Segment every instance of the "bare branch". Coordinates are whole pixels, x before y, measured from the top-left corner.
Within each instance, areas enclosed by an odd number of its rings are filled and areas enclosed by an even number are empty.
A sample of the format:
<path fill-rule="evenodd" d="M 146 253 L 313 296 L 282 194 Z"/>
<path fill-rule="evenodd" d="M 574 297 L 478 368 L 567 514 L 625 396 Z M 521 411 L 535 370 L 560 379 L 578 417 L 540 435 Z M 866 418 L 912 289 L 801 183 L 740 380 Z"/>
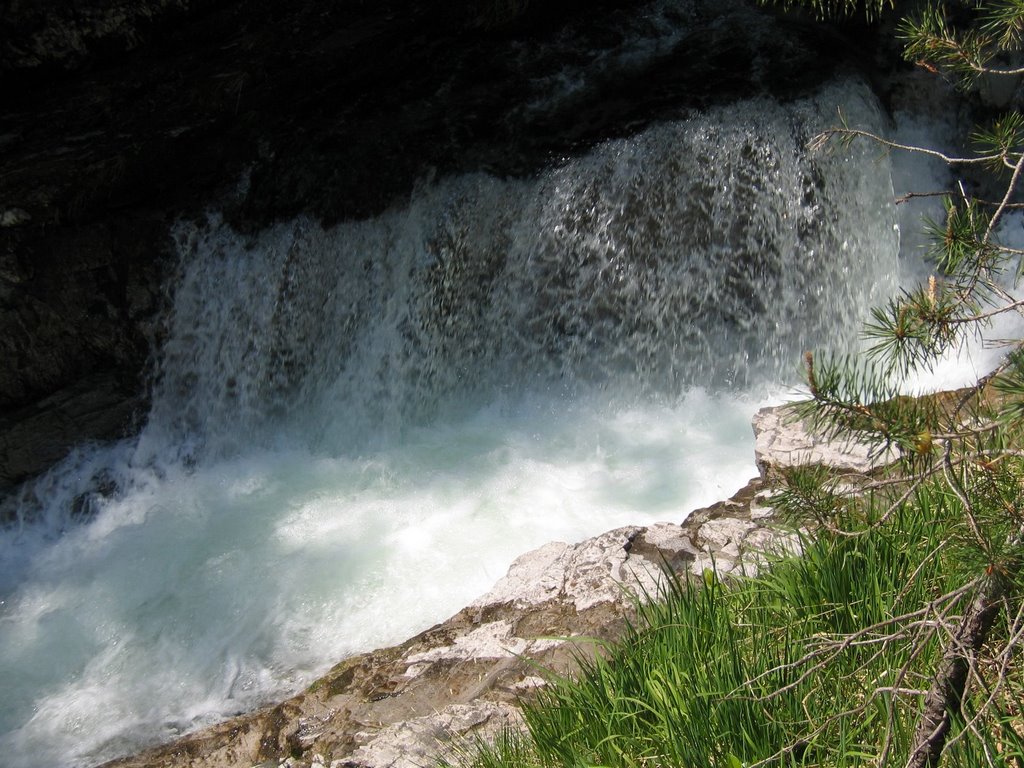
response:
<path fill-rule="evenodd" d="M 1023 168 L 1024 170 L 1024 154 L 1022 154 L 1012 166 L 1013 170 L 1013 174 L 1010 181 L 1007 185 L 1006 191 L 1000 204 L 990 220 L 988 228 L 983 239 L 983 244 L 988 244 L 995 226 L 1001 218 L 1008 205 L 1015 191 Z"/>
<path fill-rule="evenodd" d="M 1002 155 L 998 154 L 985 155 L 974 158 L 952 157 L 936 150 L 894 142 L 871 132 L 859 129 L 843 128 L 833 128 L 820 133 L 809 141 L 808 148 L 814 151 L 820 150 L 833 136 L 854 137 L 864 137 L 890 149 L 896 149 L 938 158 L 948 165 L 968 165 L 989 164 L 1002 159 Z"/>

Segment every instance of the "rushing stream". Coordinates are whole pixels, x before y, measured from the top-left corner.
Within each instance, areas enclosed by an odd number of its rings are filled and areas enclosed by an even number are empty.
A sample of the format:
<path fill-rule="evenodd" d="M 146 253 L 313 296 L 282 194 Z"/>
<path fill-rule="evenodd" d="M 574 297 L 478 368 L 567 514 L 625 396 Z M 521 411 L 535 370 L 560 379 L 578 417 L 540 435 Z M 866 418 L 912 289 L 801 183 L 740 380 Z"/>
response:
<path fill-rule="evenodd" d="M 180 261 L 166 343 L 156 366 L 152 411 L 139 437 L 116 445 L 81 449 L 37 484 L 35 516 L 0 533 L 0 762 L 10 767 L 93 764 L 295 691 L 346 654 L 396 642 L 448 616 L 492 585 L 516 555 L 553 539 L 576 540 L 619 525 L 683 519 L 690 509 L 727 496 L 755 474 L 749 418 L 759 404 L 795 383 L 804 348 L 852 344 L 862 312 L 894 285 L 898 249 L 889 166 L 870 149 L 809 155 L 805 145 L 842 107 L 852 123 L 880 127 L 881 118 L 866 86 L 850 80 L 784 105 L 760 98 L 717 107 L 604 143 L 526 180 L 469 175 L 424 182 L 408 204 L 371 220 L 327 229 L 301 218 L 252 237 L 237 234 L 215 216 L 177 226 Z"/>

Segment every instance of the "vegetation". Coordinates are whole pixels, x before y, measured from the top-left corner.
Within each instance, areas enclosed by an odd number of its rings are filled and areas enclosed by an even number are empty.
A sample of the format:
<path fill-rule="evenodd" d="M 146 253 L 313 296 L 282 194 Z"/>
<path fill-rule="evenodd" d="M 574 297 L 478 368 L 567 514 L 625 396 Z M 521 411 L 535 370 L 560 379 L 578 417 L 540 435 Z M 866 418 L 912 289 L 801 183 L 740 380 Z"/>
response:
<path fill-rule="evenodd" d="M 926 148 L 904 147 L 853 127 L 841 126 L 820 137 L 816 145 L 866 139 L 894 149 L 922 152 L 960 172 L 984 173 L 984 181 L 959 179 L 944 197 L 945 220 L 929 223 L 935 276 L 876 310 L 866 331 L 872 347 L 862 360 L 806 355 L 810 398 L 799 411 L 825 433 L 859 436 L 898 456 L 892 471 L 852 496 L 828 473 L 807 470 L 789 473 L 775 500 L 780 510 L 815 529 L 800 558 L 779 561 L 761 577 L 723 584 L 710 577 L 700 590 L 674 580 L 659 600 L 642 607 L 624 642 L 585 662 L 577 679 L 555 679 L 526 712 L 528 734 L 512 735 L 472 759 L 477 766 L 855 766 L 1024 766 L 1024 571 L 1024 344 L 1009 340 L 1002 364 L 967 389 L 948 397 L 913 399 L 900 394 L 908 372 L 933 363 L 1005 314 L 1020 314 L 1024 304 L 1014 293 L 1024 253 L 1000 240 L 1001 222 L 1017 207 L 1024 160 L 1024 116 L 1013 111 L 973 134 L 973 153 L 954 158 Z M 975 3 L 931 4 L 899 26 L 908 59 L 969 89 L 981 78 L 1016 77 L 1024 72 L 1013 64 L 1024 30 L 1024 0 L 984 0 Z M 827 15 L 878 14 L 892 5 L 884 0 L 807 0 L 793 3 Z M 967 191 L 995 187 L 994 196 Z"/>
<path fill-rule="evenodd" d="M 945 519 L 946 498 L 933 483 L 890 517 L 887 525 L 867 526 L 854 517 L 840 516 L 837 522 L 864 535 L 825 531 L 806 542 L 803 556 L 778 562 L 761 577 L 724 584 L 709 578 L 701 590 L 672 581 L 660 600 L 644 605 L 622 644 L 583 664 L 577 679 L 556 679 L 526 711 L 529 737 L 513 734 L 477 758 L 477 766 L 685 766 L 820 765 L 839 766 L 896 764 L 907 754 L 914 735 L 914 717 L 906 717 L 906 701 L 920 700 L 942 648 L 942 636 L 930 627 L 951 616 L 969 599 L 970 589 L 956 582 L 955 549 L 942 545 L 954 532 L 934 522 Z M 995 764 L 1011 766 L 1024 757 L 1024 739 L 1014 730 L 1017 704 L 1024 699 L 1024 680 L 1015 668 L 1005 674 L 999 689 L 975 687 L 963 705 L 974 718 L 969 727 L 981 737 L 957 738 L 948 755 L 949 766 L 984 766 L 984 753 L 1001 756 Z M 960 723 L 956 735 L 967 733 L 967 723 Z"/>
<path fill-rule="evenodd" d="M 862 15 L 867 21 L 872 21 L 878 18 L 887 10 L 891 10 L 895 4 L 895 0 L 773 0 L 761 0 L 762 4 L 767 4 L 771 3 L 782 7 L 787 10 L 809 8 L 821 19 L 853 17 Z"/>

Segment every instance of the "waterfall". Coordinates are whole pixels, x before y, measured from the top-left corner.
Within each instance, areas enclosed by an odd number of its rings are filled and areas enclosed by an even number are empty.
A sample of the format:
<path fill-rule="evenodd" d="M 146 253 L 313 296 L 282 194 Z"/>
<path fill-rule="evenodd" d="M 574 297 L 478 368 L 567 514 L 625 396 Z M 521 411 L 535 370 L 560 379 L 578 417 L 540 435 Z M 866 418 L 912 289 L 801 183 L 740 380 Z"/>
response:
<path fill-rule="evenodd" d="M 571 396 L 594 388 L 673 398 L 692 385 L 744 387 L 764 378 L 791 377 L 803 349 L 844 342 L 893 272 L 895 247 L 888 168 L 867 152 L 810 155 L 804 150 L 809 139 L 832 120 L 840 103 L 863 124 L 878 126 L 879 117 L 864 86 L 846 86 L 785 106 L 754 99 L 654 127 L 632 138 L 607 142 L 582 158 L 567 159 L 535 179 L 517 180 L 470 174 L 423 185 L 408 205 L 372 220 L 327 229 L 302 218 L 251 238 L 238 235 L 216 218 L 177 229 L 183 269 L 160 366 L 149 430 L 158 433 L 159 451 L 199 438 L 220 456 L 287 436 L 301 444 L 337 453 L 372 436 L 424 423 L 456 405 L 489 403 L 496 395 L 539 389 Z"/>
<path fill-rule="evenodd" d="M 250 236 L 233 231 L 216 213 L 175 227 L 180 263 L 153 385 L 152 409 L 141 435 L 113 446 L 83 447 L 24 495 L 35 514 L 1 533 L 0 550 L 0 752 L 10 766 L 93 764 L 293 692 L 346 654 L 397 641 L 455 611 L 497 580 L 515 555 L 554 538 L 577 539 L 620 524 L 682 519 L 690 508 L 726 496 L 754 474 L 749 417 L 765 395 L 795 384 L 803 349 L 852 345 L 864 311 L 894 289 L 898 249 L 888 164 L 870 147 L 811 155 L 805 148 L 813 134 L 833 123 L 839 105 L 852 123 L 882 131 L 882 116 L 867 86 L 846 79 L 788 104 L 757 98 L 686 114 L 557 162 L 531 178 L 500 178 L 482 173 L 424 180 L 408 201 L 373 219 L 325 228 L 303 217 Z"/>

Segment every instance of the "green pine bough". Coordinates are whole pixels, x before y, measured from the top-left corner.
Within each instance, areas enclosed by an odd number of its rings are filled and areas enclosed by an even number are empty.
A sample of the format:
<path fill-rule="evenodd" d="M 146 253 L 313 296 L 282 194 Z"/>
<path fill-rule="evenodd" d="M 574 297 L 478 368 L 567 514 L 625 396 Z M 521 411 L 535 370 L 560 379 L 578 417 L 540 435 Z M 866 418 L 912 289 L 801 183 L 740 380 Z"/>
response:
<path fill-rule="evenodd" d="M 881 521 L 926 483 L 935 483 L 952 503 L 935 507 L 951 532 L 945 546 L 958 552 L 955 564 L 969 600 L 944 625 L 940 655 L 932 661 L 921 701 L 905 706 L 905 717 L 915 722 L 912 741 L 900 761 L 910 768 L 938 765 L 948 751 L 960 744 L 984 744 L 996 732 L 1024 734 L 1019 705 L 1001 706 L 998 693 L 1018 671 L 1022 632 L 1020 602 L 1024 548 L 1024 471 L 1020 418 L 1024 404 L 1024 346 L 1019 339 L 1006 342 L 1006 354 L 995 370 L 947 402 L 900 397 L 900 387 L 908 372 L 931 364 L 1006 313 L 1021 314 L 1024 303 L 1015 296 L 1024 252 L 999 241 L 999 223 L 1019 206 L 1021 176 L 1024 169 L 1024 116 L 1012 111 L 973 132 L 970 154 L 954 157 L 926 148 L 904 146 L 844 124 L 820 136 L 817 144 L 867 139 L 886 148 L 927 154 L 958 172 L 966 169 L 990 175 L 990 184 L 1002 192 L 989 201 L 968 193 L 964 182 L 944 198 L 944 220 L 927 223 L 935 274 L 920 288 L 906 292 L 874 311 L 865 333 L 872 344 L 865 360 L 805 359 L 811 398 L 800 411 L 821 430 L 837 435 L 854 434 L 882 450 L 897 448 L 901 466 L 890 482 L 905 490 L 895 504 L 876 504 L 871 513 Z M 1017 66 L 1024 23 L 1024 1 L 998 0 L 968 4 L 930 3 L 898 25 L 907 59 L 970 90 L 983 80 L 1021 78 L 1024 68 Z M 1024 765 L 1023 758 L 998 743 L 981 751 L 979 765 Z M 827 520 L 830 512 L 804 487 L 805 512 Z M 992 690 L 988 700 L 970 705 L 972 691 Z"/>
<path fill-rule="evenodd" d="M 639 605 L 623 641 L 580 661 L 580 672 L 571 678 L 553 677 L 534 701 L 525 704 L 526 731 L 468 750 L 462 764 L 488 768 L 564 766 L 568 768 L 868 766 L 1024 768 L 1024 342 L 1007 340 L 1005 355 L 995 370 L 959 392 L 925 398 L 905 397 L 900 389 L 910 371 L 926 367 L 1004 315 L 1024 310 L 1015 293 L 1024 253 L 999 240 L 999 223 L 1019 207 L 1024 153 L 1024 116 L 1012 111 L 972 134 L 970 153 L 955 157 L 924 147 L 905 146 L 844 123 L 818 137 L 811 149 L 866 139 L 890 150 L 923 153 L 955 171 L 987 174 L 999 194 L 981 200 L 962 182 L 944 196 L 944 219 L 928 223 L 934 276 L 874 310 L 865 332 L 871 348 L 859 359 L 807 353 L 805 364 L 810 397 L 797 411 L 826 435 L 856 437 L 898 457 L 889 469 L 851 496 L 829 470 L 805 469 L 787 472 L 773 503 L 795 526 L 809 528 L 800 557 L 779 559 L 757 577 L 718 582 L 710 573 L 696 585 L 670 577 L 662 593 Z M 897 26 L 909 60 L 970 90 L 981 80 L 1024 76 L 1017 62 L 1024 32 L 1024 0 L 983 0 L 978 2 L 930 3 Z M 864 15 L 870 20 L 893 8 L 889 0 L 778 0 L 783 7 L 803 7 L 822 17 Z"/>
<path fill-rule="evenodd" d="M 887 11 L 893 9 L 896 0 L 760 0 L 763 5 L 771 4 L 780 6 L 786 10 L 803 9 L 809 9 L 820 19 L 835 19 L 862 16 L 868 21 L 874 21 Z"/>

